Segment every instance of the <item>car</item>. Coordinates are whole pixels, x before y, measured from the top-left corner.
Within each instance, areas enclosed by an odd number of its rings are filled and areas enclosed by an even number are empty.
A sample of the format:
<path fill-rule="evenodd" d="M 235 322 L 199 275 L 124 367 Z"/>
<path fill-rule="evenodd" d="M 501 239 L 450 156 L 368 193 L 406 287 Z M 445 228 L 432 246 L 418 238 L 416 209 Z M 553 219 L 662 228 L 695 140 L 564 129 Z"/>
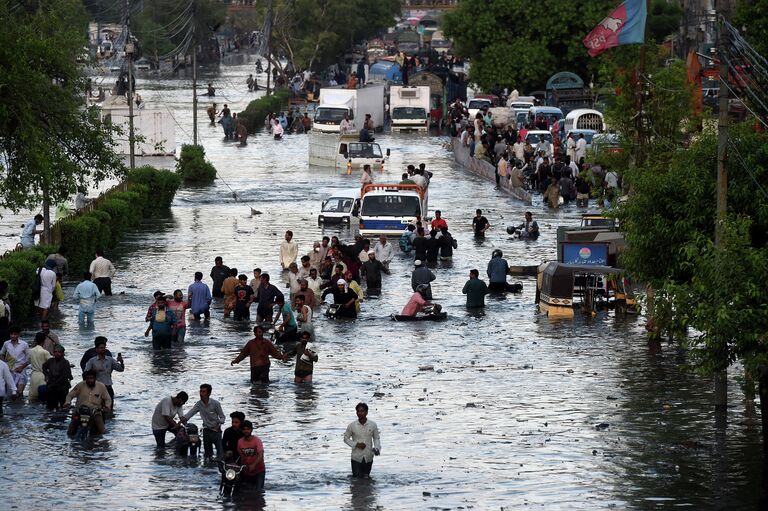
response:
<path fill-rule="evenodd" d="M 469 100 L 467 104 L 467 108 L 469 113 L 469 118 L 474 119 L 477 113 L 482 110 L 486 107 L 490 108 L 494 105 L 490 99 L 482 98 L 474 98 Z"/>
<path fill-rule="evenodd" d="M 331 223 L 340 223 L 352 225 L 352 218 L 357 218 L 359 214 L 360 202 L 360 188 L 354 188 L 356 189 L 340 190 L 331 193 L 329 197 L 323 200 L 320 213 L 318 215 L 318 224 Z"/>
<path fill-rule="evenodd" d="M 552 135 L 549 131 L 543 130 L 529 130 L 526 135 L 526 142 L 530 143 L 536 152 L 537 148 L 540 141 L 540 137 L 543 136 L 548 142 L 552 143 L 553 139 Z"/>
<path fill-rule="evenodd" d="M 615 133 L 606 132 L 604 133 L 598 133 L 593 136 L 592 140 L 591 147 L 595 154 L 597 154 L 603 151 L 610 153 L 623 153 L 625 148 L 621 147 L 619 135 Z"/>
<path fill-rule="evenodd" d="M 547 127 L 551 127 L 555 122 L 564 118 L 562 111 L 560 108 L 545 106 L 534 106 L 529 109 L 526 121 L 529 126 L 534 127 L 536 119 L 543 117 L 547 120 Z"/>

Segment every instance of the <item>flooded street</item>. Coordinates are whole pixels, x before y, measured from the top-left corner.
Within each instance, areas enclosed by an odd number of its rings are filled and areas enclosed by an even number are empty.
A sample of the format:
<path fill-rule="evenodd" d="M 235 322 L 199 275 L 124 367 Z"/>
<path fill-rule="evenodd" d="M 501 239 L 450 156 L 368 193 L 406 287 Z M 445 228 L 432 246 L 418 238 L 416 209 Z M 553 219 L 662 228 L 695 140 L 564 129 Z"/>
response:
<path fill-rule="evenodd" d="M 27 509 L 36 504 L 143 509 L 475 509 L 652 509 L 682 507 L 693 509 L 758 509 L 764 498 L 760 421 L 755 402 L 743 402 L 740 368 L 730 369 L 728 427 L 723 436 L 716 435 L 710 380 L 681 370 L 686 354 L 667 342 L 658 350 L 648 348 L 641 318 L 616 318 L 612 313 L 557 322 L 535 312 L 535 278 L 522 277 L 523 295 L 488 296 L 484 313 L 468 313 L 461 290 L 472 267 L 484 272 L 492 251 L 499 247 L 511 264 L 534 264 L 556 257 L 556 226 L 578 224 L 581 211 L 572 205 L 553 213 L 536 196 L 529 207 L 493 189 L 493 184 L 460 169 L 444 146 L 447 138 L 379 134 L 376 141 L 392 152 L 384 173 L 375 175 L 376 182 L 397 182 L 406 165 L 424 162 L 432 173 L 429 210 L 440 209 L 459 245 L 451 263 L 438 265 L 432 294 L 449 314 L 447 322 L 395 323 L 388 316 L 401 310 L 410 295 L 411 259 L 397 252 L 379 298 L 366 300 L 356 322 L 332 322 L 316 311 L 317 362 L 312 386 L 293 384 L 293 365 L 273 361 L 268 388 L 250 385 L 247 361 L 231 368 L 229 362 L 249 338 L 250 326 L 222 319 L 222 303 L 216 303 L 209 326 L 190 321 L 185 342 L 168 353 L 153 353 L 143 320 L 154 291 L 186 290 L 196 270 L 208 277 L 215 255 L 246 275 L 257 266 L 279 280 L 278 245 L 286 229 L 291 229 L 303 255 L 325 234 L 351 240 L 348 228 L 319 228 L 316 221 L 322 199 L 331 189 L 358 187 L 359 175 L 307 166 L 307 136 L 288 135 L 280 142 L 263 133 L 250 137 L 247 148 L 224 142 L 221 128 L 207 125 L 208 98 L 200 97 L 199 138 L 222 178 L 209 187 L 181 189 L 167 215 L 146 221 L 140 231 L 130 234 L 111 257 L 119 273 L 113 281 L 114 295 L 98 302 L 95 331 L 79 330 L 72 295 L 76 281 L 67 282 L 61 318 L 53 324 L 75 365 L 97 335 L 107 335 L 112 353 L 122 352 L 127 371 L 114 374 L 117 418 L 107 423 L 108 434 L 86 445 L 67 439 L 64 415 L 46 412 L 42 404 L 10 404 L 0 422 L 3 508 Z M 246 495 L 227 503 L 218 497 L 219 473 L 214 465 L 156 453 L 149 420 L 159 399 L 185 389 L 193 406 L 201 383 L 210 383 L 226 415 L 242 410 L 264 443 L 267 470 L 264 500 Z M 381 432 L 382 455 L 375 459 L 371 481 L 352 482 L 348 448 L 341 439 L 358 401 L 366 401 Z M 166 107 L 175 114 L 178 144 L 192 140 L 191 82 L 178 80 L 138 80 L 138 89 L 147 103 Z M 200 84 L 212 81 L 217 88 L 216 102 L 240 112 L 254 96 L 244 85 L 251 66 L 221 67 L 221 75 L 203 71 Z M 506 234 L 505 226 L 521 222 L 525 211 L 531 209 L 543 232 L 537 242 L 514 241 Z M 493 226 L 485 241 L 474 241 L 470 221 L 478 206 Z M 24 332 L 22 338 L 31 343 L 35 332 Z"/>

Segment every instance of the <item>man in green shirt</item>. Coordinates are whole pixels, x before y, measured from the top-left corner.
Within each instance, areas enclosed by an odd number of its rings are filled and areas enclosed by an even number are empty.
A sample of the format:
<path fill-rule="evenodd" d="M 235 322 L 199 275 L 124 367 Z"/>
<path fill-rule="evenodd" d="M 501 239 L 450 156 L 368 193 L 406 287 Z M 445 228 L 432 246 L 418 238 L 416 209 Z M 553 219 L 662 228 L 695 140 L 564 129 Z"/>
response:
<path fill-rule="evenodd" d="M 488 294 L 488 289 L 486 283 L 479 279 L 479 271 L 476 269 L 471 269 L 469 275 L 469 279 L 464 286 L 462 292 L 467 295 L 467 299 L 466 308 L 483 308 L 485 304 L 484 299 L 485 295 Z"/>

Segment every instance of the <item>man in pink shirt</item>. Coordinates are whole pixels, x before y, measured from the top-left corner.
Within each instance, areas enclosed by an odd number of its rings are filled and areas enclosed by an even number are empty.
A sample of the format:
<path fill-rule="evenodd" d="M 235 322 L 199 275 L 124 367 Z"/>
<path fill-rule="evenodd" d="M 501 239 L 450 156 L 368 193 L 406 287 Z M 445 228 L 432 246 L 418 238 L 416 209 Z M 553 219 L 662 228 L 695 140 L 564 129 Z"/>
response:
<path fill-rule="evenodd" d="M 401 313 L 402 316 L 416 316 L 417 313 L 423 310 L 424 306 L 428 304 L 428 301 L 424 298 L 423 293 L 427 288 L 428 284 L 420 284 L 403 309 Z"/>

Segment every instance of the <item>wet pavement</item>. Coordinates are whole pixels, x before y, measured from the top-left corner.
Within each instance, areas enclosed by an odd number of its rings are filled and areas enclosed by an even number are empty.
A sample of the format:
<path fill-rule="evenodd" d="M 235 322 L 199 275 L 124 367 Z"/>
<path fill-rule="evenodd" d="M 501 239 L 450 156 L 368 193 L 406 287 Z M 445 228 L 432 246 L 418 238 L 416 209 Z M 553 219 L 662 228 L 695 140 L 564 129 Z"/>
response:
<path fill-rule="evenodd" d="M 321 200 L 328 189 L 357 187 L 359 175 L 307 167 L 307 136 L 291 134 L 279 142 L 264 134 L 252 136 L 246 148 L 223 142 L 221 128 L 207 126 L 203 96 L 199 118 L 201 140 L 223 179 L 208 187 L 181 189 L 169 213 L 145 222 L 140 231 L 129 235 L 112 256 L 118 271 L 112 287 L 117 294 L 98 303 L 95 331 L 79 330 L 71 298 L 54 325 L 75 364 L 96 335 L 107 335 L 110 350 L 125 357 L 127 372 L 114 375 L 118 411 L 105 437 L 83 444 L 66 438 L 64 417 L 34 403 L 8 406 L 0 422 L 1 488 L 7 508 L 27 508 L 34 504 L 153 509 L 479 509 L 650 509 L 684 507 L 695 509 L 757 509 L 763 497 L 760 419 L 753 402 L 744 402 L 735 367 L 731 372 L 728 430 L 716 435 L 709 380 L 681 370 L 686 354 L 671 344 L 648 347 L 641 319 L 602 314 L 557 322 L 535 313 L 535 279 L 522 277 L 523 295 L 489 296 L 484 313 L 467 313 L 461 289 L 471 268 L 484 270 L 493 249 L 501 248 L 511 264 L 535 264 L 555 257 L 557 225 L 577 225 L 581 212 L 572 205 L 553 213 L 537 197 L 529 208 L 494 190 L 492 184 L 456 167 L 442 137 L 379 135 L 378 141 L 393 152 L 384 174 L 374 176 L 380 182 L 396 180 L 406 164 L 424 162 L 435 175 L 430 190 L 430 209 L 441 209 L 459 246 L 451 263 L 437 265 L 433 296 L 450 314 L 446 322 L 403 324 L 388 319 L 409 297 L 411 261 L 399 253 L 384 280 L 382 296 L 364 302 L 359 319 L 349 323 L 316 319 L 318 361 L 313 385 L 294 386 L 292 365 L 273 362 L 269 387 L 249 385 L 247 361 L 231 368 L 229 362 L 249 337 L 249 326 L 222 319 L 221 304 L 216 304 L 210 325 L 189 323 L 186 341 L 167 353 L 152 353 L 143 318 L 154 290 L 187 289 L 196 270 L 208 275 L 216 255 L 245 274 L 257 266 L 278 278 L 278 244 L 286 228 L 293 230 L 302 255 L 323 235 L 352 236 L 344 227 L 322 229 L 315 223 Z M 151 413 L 159 399 L 185 389 L 194 400 L 200 383 L 210 383 L 226 414 L 241 409 L 253 423 L 266 448 L 266 496 L 243 495 L 229 503 L 218 498 L 218 474 L 215 465 L 156 453 L 150 427 Z M 375 459 L 371 480 L 354 482 L 349 477 L 349 451 L 341 437 L 358 401 L 366 401 L 381 431 L 382 455 Z M 138 81 L 143 98 L 175 112 L 179 144 L 191 137 L 189 80 Z M 234 65 L 210 76 L 220 92 L 216 100 L 240 111 L 252 97 L 243 84 L 251 68 Z M 525 209 L 532 210 L 543 232 L 535 242 L 511 241 L 503 227 L 521 221 Z M 479 206 L 494 227 L 483 242 L 473 240 L 469 222 Z M 76 282 L 69 282 L 64 290 L 69 298 Z"/>

